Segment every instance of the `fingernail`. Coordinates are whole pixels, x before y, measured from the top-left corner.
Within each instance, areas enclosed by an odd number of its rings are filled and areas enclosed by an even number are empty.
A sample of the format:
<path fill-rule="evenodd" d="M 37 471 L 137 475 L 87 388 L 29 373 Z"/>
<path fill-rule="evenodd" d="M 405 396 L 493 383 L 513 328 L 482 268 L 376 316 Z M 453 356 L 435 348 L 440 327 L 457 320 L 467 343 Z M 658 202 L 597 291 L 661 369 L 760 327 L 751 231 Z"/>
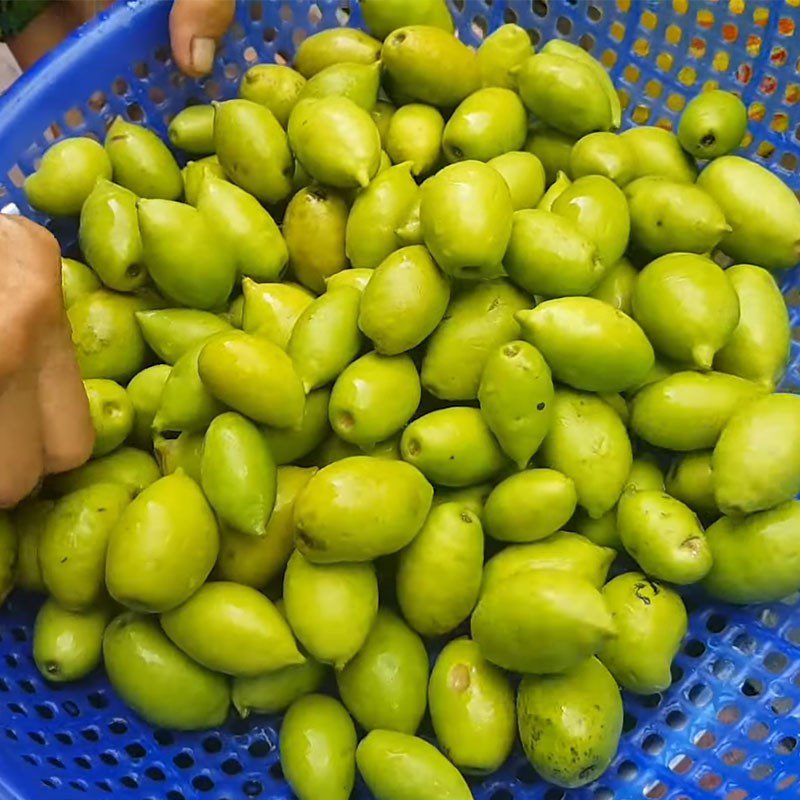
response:
<path fill-rule="evenodd" d="M 216 45 L 214 39 L 197 37 L 192 40 L 191 49 L 191 55 L 192 67 L 194 71 L 205 74 L 211 72 L 216 50 Z"/>

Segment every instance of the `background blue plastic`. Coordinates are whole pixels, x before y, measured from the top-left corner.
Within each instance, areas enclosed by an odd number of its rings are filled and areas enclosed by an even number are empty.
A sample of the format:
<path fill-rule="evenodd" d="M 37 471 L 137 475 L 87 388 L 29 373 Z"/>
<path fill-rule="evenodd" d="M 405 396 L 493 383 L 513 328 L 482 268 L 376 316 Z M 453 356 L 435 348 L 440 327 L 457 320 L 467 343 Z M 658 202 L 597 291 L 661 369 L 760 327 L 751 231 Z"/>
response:
<path fill-rule="evenodd" d="M 674 685 L 663 695 L 625 698 L 625 731 L 618 756 L 608 773 L 594 785 L 568 793 L 541 783 L 518 752 L 500 774 L 472 783 L 477 800 L 602 800 L 723 798 L 727 800 L 773 800 L 800 796 L 800 617 L 796 596 L 783 603 L 741 609 L 711 604 L 692 594 L 690 632 L 674 666 Z M 687 99 L 709 83 L 740 92 L 751 115 L 746 151 L 798 188 L 800 72 L 800 1 L 594 0 L 452 0 L 461 38 L 474 45 L 503 22 L 516 22 L 529 30 L 535 42 L 558 36 L 578 42 L 607 64 L 623 94 L 625 123 L 673 125 Z M 275 718 L 234 719 L 217 732 L 178 734 L 154 730 L 122 706 L 101 672 L 69 687 L 50 686 L 40 678 L 31 658 L 31 625 L 39 601 L 16 592 L 0 614 L 0 797 L 34 800 L 117 797 L 153 800 L 290 799 L 278 762 Z M 169 119 L 188 102 L 234 97 L 242 73 L 253 63 L 287 60 L 303 37 L 321 28 L 362 22 L 356 0 L 303 0 L 241 3 L 236 24 L 220 52 L 213 76 L 198 83 L 177 74 L 169 55 L 167 29 L 169 3 L 128 0 L 83 30 L 0 99 L 0 208 L 15 203 L 23 213 L 47 222 L 28 208 L 19 186 L 48 145 L 62 136 L 88 133 L 100 136 L 117 113 L 165 132 Z M 783 278 L 793 326 L 800 324 L 800 276 L 797 269 Z M 784 388 L 800 392 L 800 337 L 795 329 L 791 366 Z M 53 227 L 67 250 L 74 246 L 74 226 L 61 223 Z M 357 800 L 369 797 L 361 786 Z"/>

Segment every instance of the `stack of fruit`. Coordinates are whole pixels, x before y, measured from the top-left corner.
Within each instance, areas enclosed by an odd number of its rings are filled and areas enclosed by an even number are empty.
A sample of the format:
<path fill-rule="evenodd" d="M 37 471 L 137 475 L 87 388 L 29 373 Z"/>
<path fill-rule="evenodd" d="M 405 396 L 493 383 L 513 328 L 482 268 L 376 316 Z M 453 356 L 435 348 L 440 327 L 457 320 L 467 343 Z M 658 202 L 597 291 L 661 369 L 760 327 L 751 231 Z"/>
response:
<path fill-rule="evenodd" d="M 80 679 L 103 659 L 112 684 L 129 706 L 158 726 L 189 729 L 220 725 L 232 701 L 240 714 L 284 712 L 280 751 L 285 774 L 300 799 L 343 800 L 352 790 L 356 767 L 379 800 L 460 800 L 472 796 L 461 773 L 488 774 L 502 766 L 519 735 L 530 762 L 545 779 L 569 788 L 597 779 L 615 755 L 624 713 L 618 686 L 644 695 L 666 690 L 688 618 L 676 587 L 701 582 L 710 596 L 742 604 L 783 598 L 800 583 L 800 397 L 774 392 L 788 360 L 788 313 L 771 273 L 798 261 L 800 205 L 791 190 L 761 166 L 731 154 L 745 136 L 746 112 L 737 97 L 712 90 L 689 103 L 676 133 L 646 126 L 618 134 L 620 101 L 604 68 L 579 47 L 552 40 L 535 55 L 525 30 L 505 24 L 474 51 L 458 41 L 443 2 L 361 2 L 370 34 L 346 28 L 320 32 L 301 43 L 293 66 L 256 65 L 243 78 L 240 99 L 181 111 L 169 127 L 173 146 L 199 159 L 181 169 L 167 146 L 148 129 L 116 119 L 102 145 L 84 137 L 56 143 L 25 187 L 32 205 L 51 215 L 79 214 L 82 262 L 63 260 L 64 297 L 98 437 L 92 462 L 59 477 L 0 523 L 4 592 L 13 584 L 49 594 L 36 622 L 33 656 L 51 681 Z M 440 751 L 416 735 L 427 710 Z M 606 582 L 616 555 L 629 570 Z M 440 650 L 430 674 L 426 638 Z M 336 687 L 341 702 L 317 690 Z"/>

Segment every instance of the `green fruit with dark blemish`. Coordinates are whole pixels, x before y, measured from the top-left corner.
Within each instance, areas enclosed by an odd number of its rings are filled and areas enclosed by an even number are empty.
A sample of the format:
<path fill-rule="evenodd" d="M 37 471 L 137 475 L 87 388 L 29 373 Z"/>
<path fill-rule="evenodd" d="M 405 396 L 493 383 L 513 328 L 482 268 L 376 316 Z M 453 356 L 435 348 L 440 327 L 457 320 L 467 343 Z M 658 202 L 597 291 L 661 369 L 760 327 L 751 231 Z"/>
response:
<path fill-rule="evenodd" d="M 450 760 L 463 771 L 472 774 L 488 774 L 500 768 L 509 756 L 516 738 L 514 695 L 509 679 L 501 670 L 485 660 L 476 643 L 466 638 L 459 638 L 446 645 L 437 658 L 432 672 L 428 690 L 431 719 L 437 739 Z"/>
<path fill-rule="evenodd" d="M 155 198 L 167 200 L 178 200 L 183 192 L 183 183 L 177 162 L 163 141 L 152 131 L 142 126 L 127 122 L 118 115 L 108 130 L 105 140 L 105 149 L 112 166 L 114 182 L 128 189 L 141 198 Z"/>
<path fill-rule="evenodd" d="M 544 539 L 563 527 L 574 514 L 577 502 L 577 496 L 573 480 L 556 471 L 548 469 L 530 469 L 514 474 L 497 484 L 486 499 L 483 516 L 486 533 L 493 538 L 505 542 L 531 542 Z"/>
<path fill-rule="evenodd" d="M 558 786 L 573 788 L 585 785 L 600 777 L 608 768 L 618 749 L 623 722 L 623 704 L 616 682 L 606 668 L 595 658 L 589 658 L 562 675 L 526 676 L 520 685 L 517 697 L 517 713 L 520 736 L 528 760 L 543 779 Z"/>
<path fill-rule="evenodd" d="M 701 580 L 711 568 L 712 556 L 702 528 L 695 514 L 684 504 L 661 491 L 646 490 L 642 491 L 628 491 L 620 498 L 617 514 L 617 522 L 620 538 L 626 550 L 646 574 L 652 577 L 680 585 L 687 585 Z"/>
<path fill-rule="evenodd" d="M 712 159 L 726 155 L 739 147 L 746 131 L 747 123 L 747 111 L 741 99 L 730 92 L 719 90 L 710 90 L 697 95 L 688 103 L 681 116 L 677 133 L 680 143 L 687 152 L 699 159 Z"/>
<path fill-rule="evenodd" d="M 552 416 L 553 385 L 550 369 L 540 352 L 527 342 L 517 340 L 498 347 L 487 359 L 478 390 L 478 396 L 481 413 L 506 455 L 514 461 L 519 469 L 524 469 L 541 444 L 550 427 Z"/>
<path fill-rule="evenodd" d="M 632 297 L 638 273 L 628 259 L 623 257 L 618 262 L 605 272 L 599 283 L 590 291 L 589 296 L 606 302 L 629 316 L 632 316 Z"/>
<path fill-rule="evenodd" d="M 216 108 L 214 131 L 214 143 L 217 156 L 229 179 L 264 203 L 269 204 L 278 203 L 291 193 L 294 166 L 287 136 L 277 119 L 267 107 L 248 100 L 236 99 L 220 103 Z"/>
<path fill-rule="evenodd" d="M 314 475 L 298 497 L 295 508 L 296 546 L 310 560 L 316 563 L 332 563 L 344 561 L 364 561 L 395 552 L 408 544 L 420 530 L 430 508 L 433 492 L 432 487 L 418 470 L 403 461 L 394 461 L 368 456 L 355 456 L 334 462 Z"/>
<path fill-rule="evenodd" d="M 405 618 L 414 630 L 426 637 L 440 636 L 452 631 L 468 618 L 478 599 L 483 571 L 484 543 L 483 531 L 478 517 L 458 503 L 442 503 L 432 509 L 422 529 L 408 547 L 401 551 L 398 558 L 396 585 L 398 603 Z"/>
<path fill-rule="evenodd" d="M 672 253 L 651 261 L 640 274 L 633 293 L 633 314 L 657 350 L 667 357 L 706 370 L 711 368 L 715 353 L 725 345 L 736 327 L 739 319 L 739 302 L 731 282 L 721 268 L 707 257 L 689 253 Z"/>
<path fill-rule="evenodd" d="M 650 579 L 638 572 L 629 572 L 618 576 L 605 585 L 602 592 L 616 626 L 617 636 L 605 644 L 597 656 L 624 689 L 642 695 L 650 695 L 668 690 L 672 682 L 671 666 L 687 630 L 688 623 L 687 612 L 680 595 L 668 587 Z"/>
<path fill-rule="evenodd" d="M 79 242 L 81 250 L 87 262 L 105 285 L 118 291 L 130 292 L 146 283 L 148 275 L 144 267 L 144 257 L 137 213 L 137 198 L 133 193 L 104 179 L 99 179 L 80 210 Z"/>
<path fill-rule="evenodd" d="M 205 669 L 181 651 L 165 636 L 154 618 L 133 612 L 123 612 L 107 626 L 103 639 L 103 656 L 109 680 L 124 702 L 151 724 L 175 730 L 193 730 L 216 727 L 222 724 L 227 715 L 230 699 L 228 680 L 223 676 Z"/>

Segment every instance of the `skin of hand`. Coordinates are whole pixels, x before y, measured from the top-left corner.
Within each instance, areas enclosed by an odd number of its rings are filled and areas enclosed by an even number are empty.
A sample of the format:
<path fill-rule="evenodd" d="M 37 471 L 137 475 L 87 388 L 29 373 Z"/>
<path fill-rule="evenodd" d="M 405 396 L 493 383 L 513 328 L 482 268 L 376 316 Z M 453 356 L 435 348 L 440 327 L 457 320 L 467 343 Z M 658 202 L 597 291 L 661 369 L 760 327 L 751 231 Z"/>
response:
<path fill-rule="evenodd" d="M 0 405 L 0 508 L 11 507 L 31 492 L 45 475 L 65 471 L 80 465 L 91 455 L 94 439 L 87 399 L 74 355 L 69 326 L 63 304 L 60 277 L 60 250 L 56 239 L 45 229 L 22 217 L 0 214 Z"/>
<path fill-rule="evenodd" d="M 235 11 L 235 0 L 174 0 L 170 16 L 170 35 L 174 59 L 180 70 L 189 76 L 198 77 L 211 72 L 217 44 L 232 22 Z"/>

